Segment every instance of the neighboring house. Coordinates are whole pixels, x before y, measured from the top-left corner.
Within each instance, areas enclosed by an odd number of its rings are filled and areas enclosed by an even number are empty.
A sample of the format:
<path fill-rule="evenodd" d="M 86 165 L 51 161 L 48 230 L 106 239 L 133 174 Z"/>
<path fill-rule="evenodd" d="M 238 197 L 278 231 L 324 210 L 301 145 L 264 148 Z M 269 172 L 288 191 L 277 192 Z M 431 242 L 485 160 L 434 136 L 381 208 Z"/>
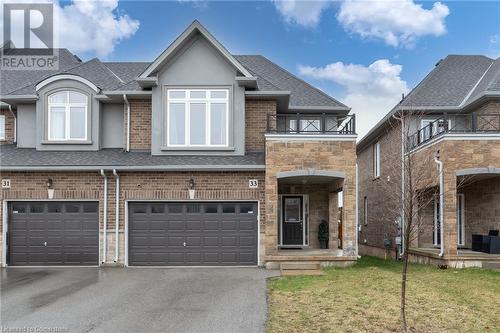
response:
<path fill-rule="evenodd" d="M 3 71 L 1 77 L 1 132 L 4 142 L 0 149 L 2 187 L 2 265 L 89 265 L 110 264 L 167 266 L 184 265 L 264 265 L 277 268 L 280 262 L 314 261 L 323 264 L 347 264 L 356 261 L 356 140 L 354 116 L 348 115 L 349 108 L 259 55 L 236 56 L 231 54 L 196 20 L 152 63 L 81 61 L 66 50 L 60 49 L 60 71 Z M 323 218 L 330 223 L 329 249 L 319 250 L 318 225 Z"/>
<path fill-rule="evenodd" d="M 421 219 L 417 236 L 411 243 L 411 259 L 422 262 L 443 263 L 457 267 L 482 266 L 491 261 L 500 261 L 500 255 L 477 251 L 497 252 L 493 249 L 499 240 L 487 237 L 491 230 L 493 234 L 500 229 L 500 58 L 495 60 L 482 56 L 450 55 L 438 63 L 428 76 L 357 144 L 359 175 L 359 202 L 360 230 L 359 234 L 360 252 L 366 254 L 384 255 L 384 241 L 390 241 L 393 256 L 398 234 L 396 226 L 400 201 L 388 199 L 394 197 L 390 193 L 401 193 L 402 139 L 406 139 L 404 155 L 407 160 L 411 157 L 424 179 L 417 190 L 422 194 L 419 215 Z M 435 156 L 443 163 L 443 196 L 439 195 L 440 176 Z M 392 116 L 400 116 L 407 121 L 404 126 Z M 473 239 L 484 241 L 480 247 Z"/>

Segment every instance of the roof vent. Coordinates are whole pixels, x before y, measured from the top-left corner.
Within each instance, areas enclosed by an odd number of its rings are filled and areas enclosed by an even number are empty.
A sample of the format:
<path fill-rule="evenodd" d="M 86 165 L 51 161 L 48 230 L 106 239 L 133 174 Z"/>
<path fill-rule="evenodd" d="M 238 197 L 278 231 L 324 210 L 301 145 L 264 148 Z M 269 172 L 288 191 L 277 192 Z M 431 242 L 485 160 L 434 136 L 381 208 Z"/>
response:
<path fill-rule="evenodd" d="M 435 67 L 439 66 L 440 64 L 443 60 L 444 59 L 440 59 L 435 65 Z"/>
<path fill-rule="evenodd" d="M 75 59 L 79 62 L 83 62 L 82 61 L 77 55 L 73 55 Z"/>

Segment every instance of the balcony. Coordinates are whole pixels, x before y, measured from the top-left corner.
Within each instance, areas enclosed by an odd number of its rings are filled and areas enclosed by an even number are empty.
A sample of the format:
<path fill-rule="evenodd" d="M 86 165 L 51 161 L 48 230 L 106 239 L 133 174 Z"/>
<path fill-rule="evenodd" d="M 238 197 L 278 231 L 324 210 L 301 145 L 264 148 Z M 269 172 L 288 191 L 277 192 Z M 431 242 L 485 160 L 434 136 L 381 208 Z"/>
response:
<path fill-rule="evenodd" d="M 268 114 L 267 119 L 267 133 L 272 134 L 301 135 L 355 135 L 355 115 L 340 115 L 324 114 L 297 113 L 293 114 Z"/>
<path fill-rule="evenodd" d="M 408 149 L 411 150 L 423 145 L 438 137 L 448 133 L 457 134 L 481 134 L 500 133 L 500 114 L 479 114 L 473 113 L 471 114 L 448 114 L 429 123 L 409 136 L 408 137 Z"/>

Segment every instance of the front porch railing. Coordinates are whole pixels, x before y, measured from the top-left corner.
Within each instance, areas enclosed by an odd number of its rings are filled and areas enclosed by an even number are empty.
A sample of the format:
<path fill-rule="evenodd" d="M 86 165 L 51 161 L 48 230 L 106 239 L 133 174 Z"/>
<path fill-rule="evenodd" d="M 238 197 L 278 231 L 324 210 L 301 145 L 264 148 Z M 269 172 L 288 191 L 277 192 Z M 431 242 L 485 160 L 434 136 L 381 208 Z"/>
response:
<path fill-rule="evenodd" d="M 469 114 L 449 114 L 437 119 L 413 133 L 408 138 L 408 149 L 411 150 L 428 142 L 437 137 L 447 133 L 461 133 L 465 134 L 474 133 L 500 133 L 500 114 L 480 114 L 473 113 Z"/>
<path fill-rule="evenodd" d="M 356 134 L 355 129 L 355 115 L 338 116 L 324 113 L 322 114 L 297 113 L 293 114 L 268 114 L 267 119 L 267 133 L 278 134 L 344 134 Z"/>

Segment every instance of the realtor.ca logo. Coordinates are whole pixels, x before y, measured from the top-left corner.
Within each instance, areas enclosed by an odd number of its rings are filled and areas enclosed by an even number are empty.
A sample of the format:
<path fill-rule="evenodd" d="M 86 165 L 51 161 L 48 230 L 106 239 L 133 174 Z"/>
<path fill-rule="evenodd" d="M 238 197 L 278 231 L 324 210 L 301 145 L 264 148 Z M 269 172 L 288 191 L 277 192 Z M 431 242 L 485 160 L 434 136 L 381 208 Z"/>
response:
<path fill-rule="evenodd" d="M 0 69 L 5 70 L 57 70 L 59 65 L 57 49 L 54 49 L 54 33 L 53 4 L 49 3 L 3 3 L 3 38 L 4 44 L 0 50 Z"/>

